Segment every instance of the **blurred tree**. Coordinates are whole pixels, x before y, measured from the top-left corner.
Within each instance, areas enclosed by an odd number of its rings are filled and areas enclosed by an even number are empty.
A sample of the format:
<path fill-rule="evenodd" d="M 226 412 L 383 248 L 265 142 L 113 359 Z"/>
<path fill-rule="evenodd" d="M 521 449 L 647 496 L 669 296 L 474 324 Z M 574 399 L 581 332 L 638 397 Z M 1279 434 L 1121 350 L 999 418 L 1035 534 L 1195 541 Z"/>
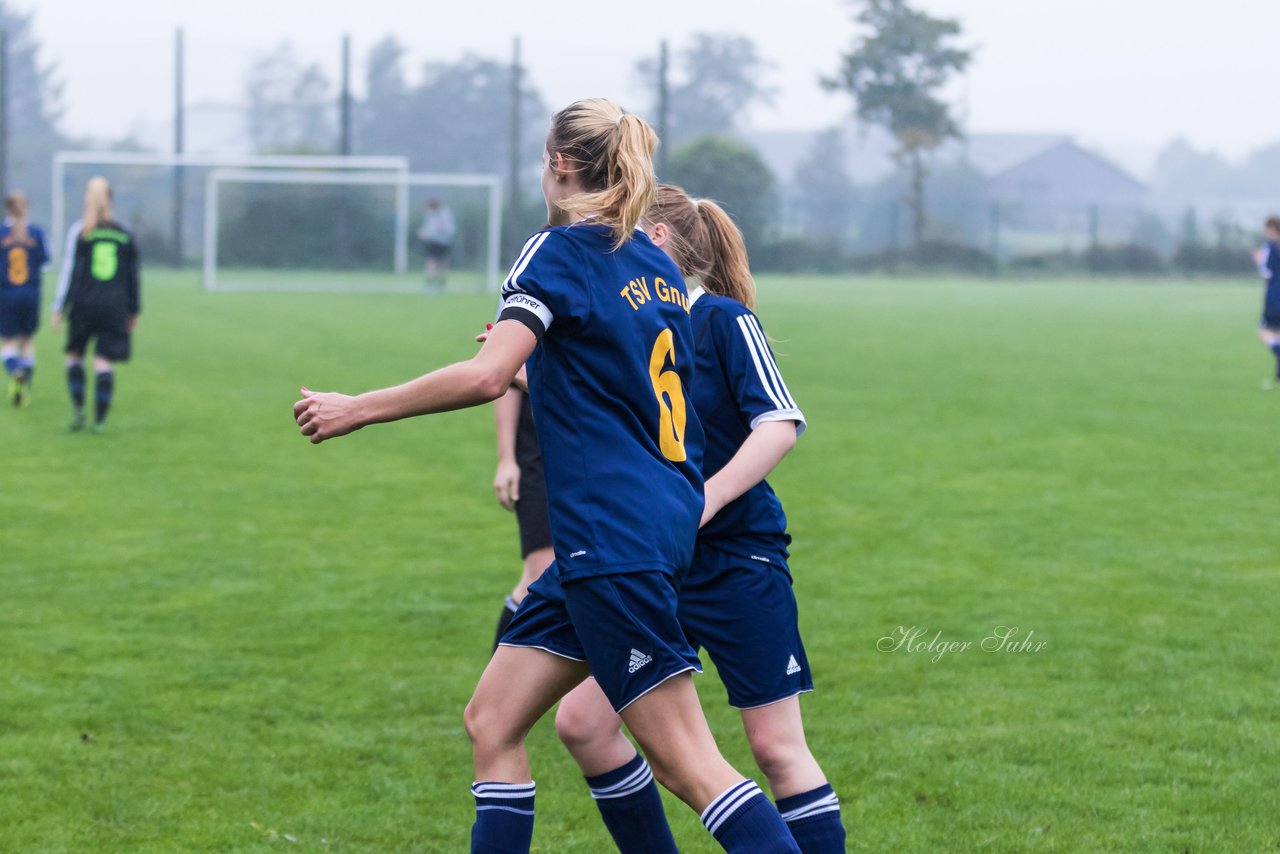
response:
<path fill-rule="evenodd" d="M 749 249 L 762 244 L 766 229 L 774 215 L 774 177 L 758 153 L 748 145 L 731 137 L 715 136 L 701 136 L 672 152 L 669 163 L 670 181 L 682 186 L 693 196 L 715 199 L 731 215 L 741 230 Z"/>
<path fill-rule="evenodd" d="M 1242 192 L 1247 192 L 1249 188 L 1229 163 L 1216 153 L 1197 150 L 1185 138 L 1177 138 L 1170 142 L 1158 155 L 1151 181 L 1153 199 L 1162 207 L 1169 208 L 1206 204 Z"/>
<path fill-rule="evenodd" d="M 669 138 L 662 143 L 674 148 L 698 136 L 727 134 L 736 129 L 742 116 L 754 105 L 772 103 L 774 90 L 761 82 L 771 67 L 758 53 L 754 42 L 747 37 L 699 33 L 693 35 L 687 47 L 677 53 L 678 78 L 669 91 Z M 637 62 L 636 68 L 643 90 L 657 93 L 658 62 L 656 57 Z"/>
<path fill-rule="evenodd" d="M 511 71 L 509 64 L 468 54 L 456 63 L 429 63 L 424 67 L 422 84 L 410 94 L 410 109 L 417 122 L 419 137 L 408 153 L 416 167 L 434 171 L 481 171 L 501 174 L 506 170 L 510 137 L 509 114 Z M 544 144 L 549 117 L 538 94 L 531 89 L 522 93 L 524 137 L 522 148 L 527 150 L 529 163 L 535 163 Z"/>
<path fill-rule="evenodd" d="M 897 140 L 896 161 L 908 170 L 910 180 L 907 202 L 911 212 L 914 243 L 919 248 L 924 241 L 926 214 L 924 195 L 925 155 L 949 139 L 963 135 L 947 104 L 938 95 L 953 74 L 965 70 L 973 53 L 951 45 L 952 39 L 960 33 L 959 22 L 934 17 L 910 7 L 904 0 L 860 0 L 856 21 L 869 30 L 842 59 L 837 75 L 822 81 L 825 88 L 846 91 L 855 99 L 857 116 L 864 121 L 886 128 Z"/>
<path fill-rule="evenodd" d="M 931 191 L 926 201 L 925 215 L 929 225 L 925 240 L 980 246 L 986 243 L 990 211 L 985 189 L 986 181 L 982 174 L 966 162 L 952 162 L 936 167 L 931 176 Z M 889 175 L 867 188 L 857 203 L 857 249 L 876 252 L 897 248 L 899 244 L 899 212 L 910 191 L 910 175 L 900 171 Z"/>
<path fill-rule="evenodd" d="M 855 207 L 855 191 L 853 182 L 845 168 L 847 154 L 840 129 L 832 128 L 816 136 L 805 159 L 798 164 L 795 171 L 795 185 L 800 201 L 800 219 L 806 238 L 810 240 L 843 242 L 848 236 Z"/>
<path fill-rule="evenodd" d="M 321 153 L 334 151 L 336 141 L 336 103 L 330 82 L 319 64 L 302 65 L 286 41 L 270 52 L 255 59 L 251 66 L 246 83 L 249 104 L 248 131 L 254 147 L 260 153 Z"/>
<path fill-rule="evenodd" d="M 31 201 L 33 219 L 48 223 L 50 192 L 50 164 L 54 151 L 69 146 L 69 140 L 59 132 L 57 126 L 62 116 L 62 84 L 57 78 L 55 65 L 40 62 L 39 46 L 32 28 L 32 15 L 14 10 L 8 3 L 0 2 L 0 26 L 6 30 L 8 52 L 6 89 L 9 118 L 6 189 L 22 189 Z"/>

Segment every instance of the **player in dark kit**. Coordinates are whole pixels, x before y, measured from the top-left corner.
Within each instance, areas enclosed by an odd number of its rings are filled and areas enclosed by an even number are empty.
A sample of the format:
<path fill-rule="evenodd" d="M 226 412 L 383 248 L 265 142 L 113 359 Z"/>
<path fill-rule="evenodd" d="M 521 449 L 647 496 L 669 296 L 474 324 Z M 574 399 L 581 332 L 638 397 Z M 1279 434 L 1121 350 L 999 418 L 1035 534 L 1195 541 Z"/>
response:
<path fill-rule="evenodd" d="M 67 382 L 74 409 L 70 429 L 76 432 L 84 427 L 85 377 L 83 359 L 90 341 L 94 341 L 95 399 L 93 432 L 101 432 L 113 399 L 115 363 L 128 361 L 131 354 L 131 332 L 135 328 L 140 309 L 139 258 L 134 236 L 113 218 L 110 186 L 104 178 L 92 178 L 86 187 L 84 219 L 72 227 L 75 239 L 73 254 L 63 262 L 70 265 L 54 302 L 53 326 L 57 328 L 64 313 L 70 316 L 66 346 Z"/>
<path fill-rule="evenodd" d="M 6 218 L 0 229 L 0 266 L 4 270 L 0 282 L 0 356 L 9 379 L 8 396 L 14 406 L 22 406 L 28 401 L 35 364 L 34 337 L 39 321 L 41 276 L 43 267 L 49 260 L 43 231 L 38 227 L 28 223 L 28 203 L 24 194 L 15 192 L 7 196 L 4 203 Z"/>
<path fill-rule="evenodd" d="M 807 423 L 787 387 L 755 313 L 755 286 L 741 234 L 723 209 L 711 201 L 692 199 L 679 187 L 664 185 L 642 223 L 654 241 L 676 261 L 690 285 L 691 318 L 696 344 L 695 380 L 688 394 L 705 430 L 704 472 L 706 501 L 693 559 L 680 584 L 678 618 L 691 643 L 707 649 L 726 688 L 730 704 L 740 710 L 750 746 L 802 854 L 836 854 L 846 849 L 838 798 L 807 745 L 798 696 L 813 689 L 812 678 L 798 626 L 798 611 L 788 564 L 790 538 L 782 505 L 765 478 L 791 449 Z M 644 760 L 621 732 L 621 722 L 590 679 L 561 701 L 556 730 L 583 771 L 603 819 L 622 854 L 667 854 L 676 850 L 653 784 L 643 775 Z"/>
<path fill-rule="evenodd" d="M 1275 379 L 1266 382 L 1265 387 L 1270 388 L 1280 387 L 1280 216 L 1267 218 L 1264 227 L 1266 243 L 1255 252 L 1254 258 L 1260 274 L 1266 282 L 1263 308 L 1258 331 L 1259 337 L 1275 356 L 1277 365 Z"/>
<path fill-rule="evenodd" d="M 697 813 L 722 846 L 731 852 L 799 852 L 786 824 L 755 783 L 737 772 L 720 756 L 689 676 L 700 664 L 675 615 L 677 579 L 690 560 L 703 503 L 699 468 L 703 434 L 683 392 L 692 374 L 693 338 L 684 283 L 674 263 L 636 225 L 653 200 L 656 137 L 646 122 L 605 99 L 578 101 L 553 117 L 543 156 L 542 186 L 552 226 L 529 239 L 504 284 L 502 313 L 477 356 L 398 386 L 351 397 L 306 391 L 293 408 L 302 433 L 317 442 L 375 423 L 489 402 L 504 394 L 524 363 L 543 455 L 556 560 L 530 589 L 477 686 L 464 716 L 476 773 L 471 852 L 528 852 L 532 838 L 535 792 L 524 742 L 528 731 L 557 701 L 591 673 L 653 762 L 653 775 Z"/>

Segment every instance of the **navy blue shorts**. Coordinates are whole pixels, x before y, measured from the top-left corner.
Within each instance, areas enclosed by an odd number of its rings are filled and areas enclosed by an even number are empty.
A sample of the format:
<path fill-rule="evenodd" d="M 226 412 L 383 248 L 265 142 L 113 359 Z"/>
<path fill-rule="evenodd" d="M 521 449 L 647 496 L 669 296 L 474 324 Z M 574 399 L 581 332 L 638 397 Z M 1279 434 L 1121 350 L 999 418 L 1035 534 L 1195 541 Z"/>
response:
<path fill-rule="evenodd" d="M 632 572 L 589 577 L 563 583 L 555 561 L 531 587 L 501 639 L 500 646 L 539 648 L 568 659 L 587 662 L 596 680 L 616 711 L 621 711 L 637 699 L 674 675 L 702 670 L 697 654 L 687 641 L 676 616 L 677 602 L 673 578 L 661 571 Z"/>
<path fill-rule="evenodd" d="M 16 288 L 0 291 L 0 338 L 32 337 L 39 328 L 40 300 L 39 292 L 33 288 Z"/>
<path fill-rule="evenodd" d="M 725 686 L 730 705 L 740 710 L 761 707 L 814 689 L 811 674 L 798 626 L 798 610 L 787 566 L 779 555 L 768 563 L 720 551 L 699 541 L 690 567 L 680 587 L 678 616 L 692 646 L 706 648 Z"/>

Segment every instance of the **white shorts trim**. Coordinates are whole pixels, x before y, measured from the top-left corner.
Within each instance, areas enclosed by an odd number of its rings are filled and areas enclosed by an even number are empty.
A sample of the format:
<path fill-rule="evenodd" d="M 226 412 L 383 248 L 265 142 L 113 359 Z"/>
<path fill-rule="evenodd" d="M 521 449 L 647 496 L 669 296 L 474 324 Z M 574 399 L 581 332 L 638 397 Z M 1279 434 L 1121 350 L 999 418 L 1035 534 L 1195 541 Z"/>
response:
<path fill-rule="evenodd" d="M 619 714 L 633 703 L 669 680 L 675 677 L 691 671 L 699 675 L 703 672 L 701 666 L 689 665 L 684 668 L 670 674 L 635 696 L 620 708 L 615 710 Z"/>
<path fill-rule="evenodd" d="M 794 692 L 788 695 L 756 705 L 743 707 L 730 705 L 730 707 L 740 711 L 745 711 L 763 708 L 804 694 L 813 692 L 814 688 L 805 688 Z"/>
<path fill-rule="evenodd" d="M 523 644 L 505 643 L 501 642 L 497 645 L 503 647 L 533 649 L 538 649 L 566 660 L 585 663 L 586 659 L 573 657 L 542 646 L 530 644 L 527 645 Z"/>

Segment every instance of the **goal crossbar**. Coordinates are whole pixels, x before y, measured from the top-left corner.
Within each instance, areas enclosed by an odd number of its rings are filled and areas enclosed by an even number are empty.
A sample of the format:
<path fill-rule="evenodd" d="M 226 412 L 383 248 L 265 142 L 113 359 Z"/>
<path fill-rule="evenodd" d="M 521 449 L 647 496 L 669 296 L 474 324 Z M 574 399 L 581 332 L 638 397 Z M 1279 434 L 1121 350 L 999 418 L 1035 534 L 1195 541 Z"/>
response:
<path fill-rule="evenodd" d="M 52 161 L 51 205 L 52 233 L 55 237 L 50 248 L 56 254 L 61 249 L 66 227 L 65 180 L 67 167 L 73 165 L 227 168 L 263 170 L 332 170 L 375 173 L 408 174 L 410 168 L 408 158 L 400 156 L 268 155 L 202 154 L 76 150 L 55 152 Z M 397 238 L 395 246 L 395 260 L 397 273 L 407 270 L 408 245 L 407 228 L 409 214 L 407 193 L 396 199 Z"/>
<path fill-rule="evenodd" d="M 400 256 L 401 240 L 407 240 L 407 216 L 409 189 L 414 186 L 487 188 L 489 192 L 488 221 L 488 250 L 486 254 L 486 290 L 497 292 L 499 278 L 499 252 L 501 233 L 502 180 L 496 175 L 472 173 L 420 173 L 398 172 L 389 175 L 371 174 L 367 172 L 335 172 L 329 171 L 220 168 L 210 171 L 206 179 L 203 260 L 203 282 L 206 290 L 215 290 L 217 259 L 217 215 L 220 184 L 226 183 L 265 183 L 303 185 L 307 184 L 393 186 L 396 192 L 397 228 L 397 272 L 403 272 Z"/>

